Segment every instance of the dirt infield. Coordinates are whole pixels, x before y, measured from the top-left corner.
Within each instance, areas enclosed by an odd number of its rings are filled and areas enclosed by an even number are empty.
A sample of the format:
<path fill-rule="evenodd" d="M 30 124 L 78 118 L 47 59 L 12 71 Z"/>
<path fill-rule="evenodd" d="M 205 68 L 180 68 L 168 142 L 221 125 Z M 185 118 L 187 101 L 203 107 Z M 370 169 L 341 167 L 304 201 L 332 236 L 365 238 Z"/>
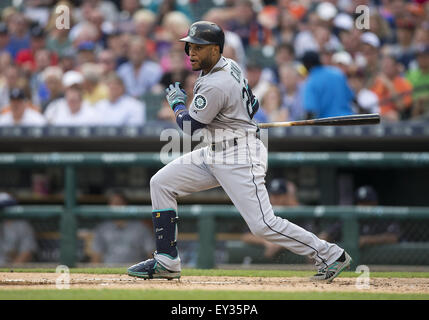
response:
<path fill-rule="evenodd" d="M 356 283 L 356 278 L 347 278 L 343 277 L 337 278 L 332 284 L 317 283 L 301 277 L 276 278 L 256 277 L 203 276 L 184 276 L 179 280 L 145 280 L 117 274 L 70 274 L 69 282 L 71 288 L 102 289 L 150 289 L 191 290 L 195 289 L 204 290 L 230 290 L 253 291 L 300 292 L 306 291 L 327 292 L 360 292 L 383 293 L 424 293 L 429 294 L 429 279 L 425 278 L 370 278 L 369 288 L 357 288 Z M 0 289 L 40 289 L 55 288 L 59 275 L 54 273 L 0 273 Z"/>

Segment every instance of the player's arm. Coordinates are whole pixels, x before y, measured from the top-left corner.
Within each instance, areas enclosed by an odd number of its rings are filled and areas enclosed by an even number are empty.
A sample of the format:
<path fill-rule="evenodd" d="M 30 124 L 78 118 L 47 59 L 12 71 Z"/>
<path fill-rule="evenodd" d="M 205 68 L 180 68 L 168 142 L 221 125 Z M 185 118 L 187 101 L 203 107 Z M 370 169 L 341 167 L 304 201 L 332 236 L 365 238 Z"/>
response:
<path fill-rule="evenodd" d="M 179 82 L 176 82 L 175 85 L 171 84 L 166 90 L 166 97 L 168 102 L 170 106 L 174 112 L 176 117 L 176 121 L 179 127 L 183 130 L 185 121 L 189 121 L 190 125 L 191 135 L 197 130 L 205 127 L 205 124 L 198 121 L 190 116 L 185 105 L 187 96 L 184 90 L 180 88 Z"/>

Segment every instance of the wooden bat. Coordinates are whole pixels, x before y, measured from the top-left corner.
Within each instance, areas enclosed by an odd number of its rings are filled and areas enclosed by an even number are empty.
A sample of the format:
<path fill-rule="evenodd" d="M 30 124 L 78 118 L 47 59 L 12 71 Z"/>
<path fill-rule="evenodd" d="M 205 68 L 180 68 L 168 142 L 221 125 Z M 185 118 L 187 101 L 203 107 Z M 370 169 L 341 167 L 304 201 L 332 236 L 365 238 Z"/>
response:
<path fill-rule="evenodd" d="M 360 114 L 358 115 L 352 115 L 332 117 L 304 120 L 284 122 L 280 122 L 262 123 L 258 124 L 259 128 L 285 127 L 296 126 L 314 126 L 353 125 L 365 125 L 380 124 L 380 118 L 379 114 Z"/>

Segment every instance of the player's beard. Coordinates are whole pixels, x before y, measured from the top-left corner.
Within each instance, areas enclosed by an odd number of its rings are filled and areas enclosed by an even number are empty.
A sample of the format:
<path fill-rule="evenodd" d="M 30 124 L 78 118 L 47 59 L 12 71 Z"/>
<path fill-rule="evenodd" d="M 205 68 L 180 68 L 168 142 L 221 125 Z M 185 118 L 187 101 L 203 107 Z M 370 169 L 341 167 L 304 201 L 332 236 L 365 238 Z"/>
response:
<path fill-rule="evenodd" d="M 198 67 L 195 69 L 192 70 L 194 71 L 198 71 L 203 70 L 204 73 L 208 73 L 211 69 L 213 66 L 212 58 L 211 60 L 210 57 L 206 57 L 206 58 L 201 60 Z"/>

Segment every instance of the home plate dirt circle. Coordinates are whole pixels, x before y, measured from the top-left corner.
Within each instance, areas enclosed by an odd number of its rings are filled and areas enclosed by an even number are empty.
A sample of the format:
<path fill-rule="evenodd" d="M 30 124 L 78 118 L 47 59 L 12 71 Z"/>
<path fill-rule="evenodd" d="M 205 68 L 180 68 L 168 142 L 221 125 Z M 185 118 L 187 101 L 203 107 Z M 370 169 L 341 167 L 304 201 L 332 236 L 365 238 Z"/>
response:
<path fill-rule="evenodd" d="M 276 277 L 243 277 L 221 276 L 184 276 L 177 280 L 161 280 L 157 279 L 147 280 L 131 277 L 127 275 L 109 274 L 94 275 L 88 274 L 70 274 L 68 279 L 64 277 L 59 279 L 60 274 L 50 273 L 14 273 L 0 273 L 0 289 L 39 289 L 56 288 L 57 284 L 64 285 L 64 281 L 69 281 L 70 288 L 105 289 L 150 289 L 191 290 L 224 290 L 294 292 L 312 291 L 321 292 L 361 292 L 384 293 L 429 293 L 429 279 L 423 278 L 371 278 L 368 287 L 357 286 L 356 278 L 349 278 L 341 277 L 336 279 L 330 284 L 314 282 L 306 278 L 298 277 L 290 277 L 286 278 Z"/>

